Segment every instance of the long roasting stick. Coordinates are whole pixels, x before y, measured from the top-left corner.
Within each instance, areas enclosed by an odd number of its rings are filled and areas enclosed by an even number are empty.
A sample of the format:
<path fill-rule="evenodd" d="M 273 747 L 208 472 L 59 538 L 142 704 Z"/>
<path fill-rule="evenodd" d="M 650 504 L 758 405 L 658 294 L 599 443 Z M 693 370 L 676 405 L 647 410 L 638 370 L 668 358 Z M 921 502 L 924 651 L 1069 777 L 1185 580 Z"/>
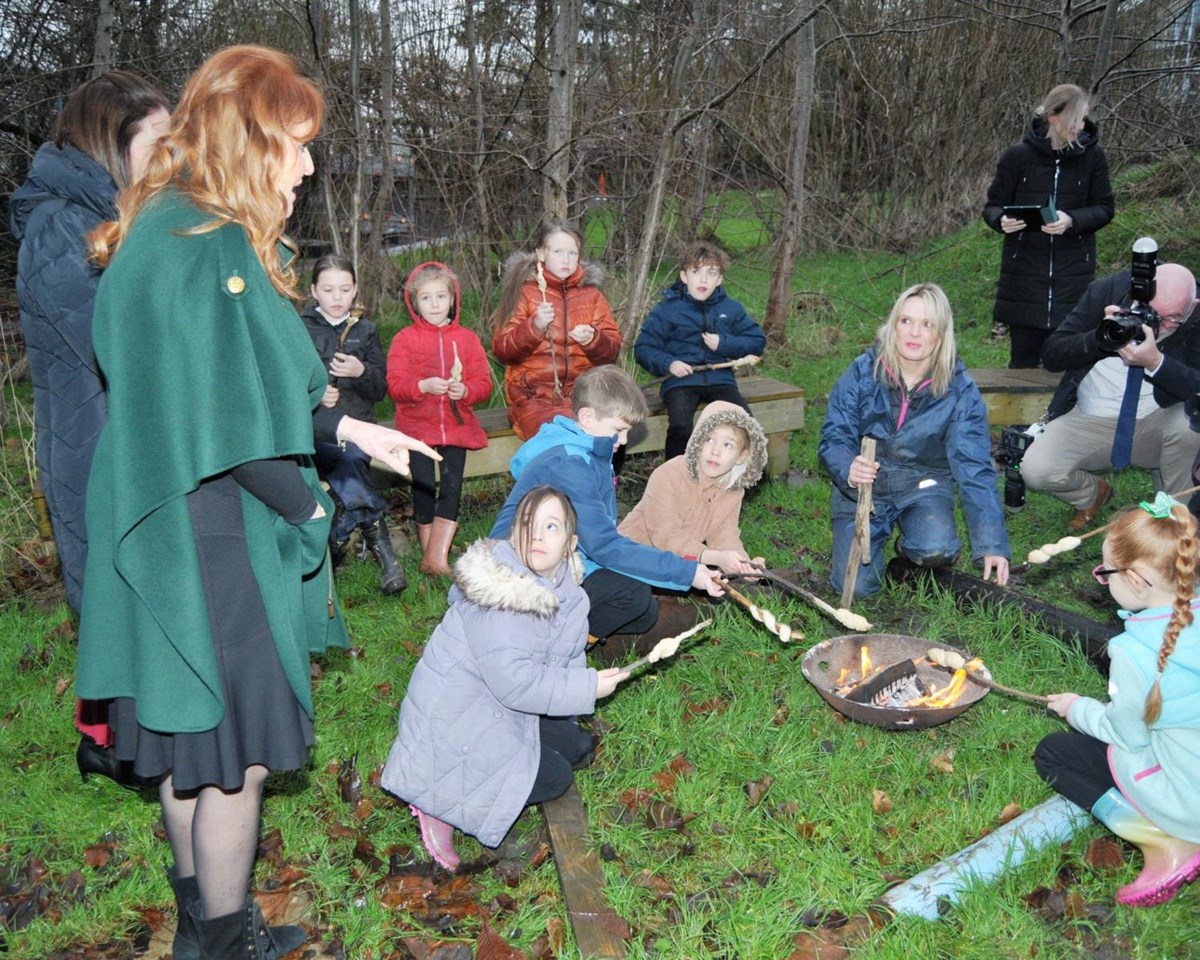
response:
<path fill-rule="evenodd" d="M 760 607 L 731 586 L 725 581 L 720 581 L 726 592 L 731 598 L 747 609 L 755 620 L 763 624 L 766 629 L 777 636 L 785 643 L 789 642 L 793 639 L 804 639 L 804 634 L 794 629 L 788 624 L 781 621 L 770 611 Z"/>
<path fill-rule="evenodd" d="M 854 537 L 844 577 L 844 583 L 841 599 L 841 608 L 849 608 L 853 600 L 856 582 L 860 566 L 870 562 L 870 516 L 872 508 L 873 483 L 858 485 L 858 499 L 855 518 Z M 864 437 L 861 443 L 860 455 L 870 461 L 874 460 L 876 442 L 874 438 Z"/>
<path fill-rule="evenodd" d="M 838 622 L 850 629 L 861 632 L 869 632 L 873 626 L 865 617 L 845 608 L 835 608 L 815 594 L 793 582 L 772 573 L 764 568 L 756 566 L 756 575 L 791 592 L 796 594 Z"/>
<path fill-rule="evenodd" d="M 1000 684 L 977 671 L 982 667 L 982 661 L 978 659 L 967 660 L 956 652 L 939 648 L 932 648 L 927 651 L 927 658 L 934 663 L 954 670 L 963 669 L 971 680 L 978 684 L 1015 698 L 1044 705 L 1048 703 L 1048 697 L 1030 693 Z"/>
<path fill-rule="evenodd" d="M 630 673 L 643 666 L 673 656 L 677 651 L 682 641 L 704 630 L 713 622 L 710 618 L 702 621 L 683 633 L 660 640 L 647 655 L 619 668 L 625 672 Z"/>
<path fill-rule="evenodd" d="M 1115 520 L 1079 536 L 1070 536 L 1062 538 L 1056 542 L 1045 544 L 1029 553 L 1025 565 L 1034 565 L 1046 563 L 1050 558 L 1060 553 L 1068 552 L 1079 546 L 1082 541 L 1106 532 Z M 1200 484 L 1170 495 L 1175 499 L 1200 491 Z"/>
<path fill-rule="evenodd" d="M 547 329 L 554 380 L 554 387 L 553 396 L 560 396 L 562 392 L 558 369 L 554 336 L 552 323 Z M 539 258 L 536 262 L 536 280 L 540 293 L 542 303 L 547 303 L 547 283 L 542 262 Z"/>

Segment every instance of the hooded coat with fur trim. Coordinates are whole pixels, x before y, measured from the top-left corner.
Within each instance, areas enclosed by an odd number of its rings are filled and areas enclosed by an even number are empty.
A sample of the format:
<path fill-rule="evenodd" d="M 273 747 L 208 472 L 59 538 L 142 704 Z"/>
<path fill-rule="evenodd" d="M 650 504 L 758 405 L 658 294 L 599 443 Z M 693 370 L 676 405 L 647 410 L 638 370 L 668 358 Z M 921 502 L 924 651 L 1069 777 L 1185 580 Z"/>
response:
<path fill-rule="evenodd" d="M 703 549 L 745 551 L 741 540 L 739 522 L 744 492 L 760 479 L 767 460 L 766 438 L 758 421 L 737 405 L 723 401 L 716 401 L 705 407 L 690 439 L 684 455 L 673 458 L 652 472 L 641 500 L 619 525 L 618 532 L 631 539 L 688 558 L 698 558 Z M 745 431 L 749 438 L 748 456 L 745 463 L 736 465 L 723 478 L 709 479 L 699 472 L 699 461 L 704 443 L 713 430 L 721 426 L 735 426 Z"/>
<path fill-rule="evenodd" d="M 493 336 L 492 352 L 506 366 L 504 387 L 510 421 L 517 436 L 525 441 L 534 435 L 540 426 L 559 415 L 572 417 L 572 391 L 576 378 L 589 369 L 616 361 L 622 337 L 599 285 L 603 274 L 597 265 L 589 264 L 578 267 L 565 281 L 546 275 L 546 301 L 553 305 L 556 316 L 545 332 L 538 332 L 533 318 L 543 298 L 532 271 L 523 285 L 521 298 L 513 315 Z M 591 325 L 596 332 L 585 346 L 570 337 L 571 331 L 580 325 Z M 510 258 L 506 269 L 520 269 L 520 259 Z"/>
<path fill-rule="evenodd" d="M 432 446 L 453 446 L 471 450 L 487 447 L 488 439 L 472 408 L 475 404 L 485 403 L 492 392 L 491 373 L 485 351 L 478 336 L 460 323 L 460 289 L 456 278 L 452 292 L 454 301 L 448 323 L 438 328 L 422 318 L 412 303 L 409 289 L 413 276 L 426 266 L 444 266 L 430 262 L 417 265 L 406 280 L 404 298 L 413 324 L 399 331 L 390 344 L 387 359 L 387 390 L 396 405 L 395 424 L 397 429 Z M 461 377 L 467 392 L 462 399 L 452 402 L 447 395 L 421 393 L 419 382 L 429 377 L 450 378 L 456 355 L 462 366 Z"/>
<path fill-rule="evenodd" d="M 490 848 L 498 845 L 524 807 L 534 783 L 540 760 L 539 716 L 564 717 L 594 712 L 598 674 L 586 666 L 588 597 L 566 568 L 555 581 L 535 574 L 523 565 L 509 541 L 479 540 L 455 563 L 449 609 L 429 640 L 410 681 L 399 715 L 399 730 L 381 777 L 382 786 L 425 812 L 473 835 Z"/>

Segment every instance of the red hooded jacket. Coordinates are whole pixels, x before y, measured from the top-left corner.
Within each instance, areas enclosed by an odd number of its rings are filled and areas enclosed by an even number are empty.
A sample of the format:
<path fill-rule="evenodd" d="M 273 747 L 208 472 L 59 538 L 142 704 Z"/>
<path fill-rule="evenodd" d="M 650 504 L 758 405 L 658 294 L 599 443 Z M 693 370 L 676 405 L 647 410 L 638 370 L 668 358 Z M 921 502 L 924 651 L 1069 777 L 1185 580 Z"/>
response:
<path fill-rule="evenodd" d="M 399 331 L 391 342 L 387 360 L 388 392 L 396 404 L 395 423 L 397 429 L 432 446 L 454 446 L 471 450 L 486 447 L 489 438 L 471 409 L 473 404 L 486 401 L 491 391 L 490 367 L 481 342 L 476 334 L 459 324 L 460 294 L 458 282 L 454 281 L 454 300 L 448 324 L 437 328 L 421 318 L 410 299 L 409 284 L 416 272 L 428 266 L 444 267 L 442 263 L 428 262 L 415 267 L 405 284 L 405 302 L 413 321 L 412 325 Z M 456 352 L 462 366 L 462 382 L 466 388 L 466 396 L 453 403 L 448 396 L 422 393 L 417 384 L 428 377 L 450 378 Z"/>

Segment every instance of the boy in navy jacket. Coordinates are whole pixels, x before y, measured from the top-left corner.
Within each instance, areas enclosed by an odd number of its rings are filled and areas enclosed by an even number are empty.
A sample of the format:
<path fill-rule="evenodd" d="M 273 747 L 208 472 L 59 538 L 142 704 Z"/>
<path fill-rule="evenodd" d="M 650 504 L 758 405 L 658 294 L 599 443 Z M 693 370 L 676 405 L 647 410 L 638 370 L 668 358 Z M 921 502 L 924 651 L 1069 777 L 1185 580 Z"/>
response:
<path fill-rule="evenodd" d="M 641 366 L 655 376 L 666 376 L 660 390 L 669 415 L 664 455 L 668 460 L 684 453 L 693 428 L 693 417 L 700 402 L 724 400 L 750 410 L 737 388 L 732 369 L 698 371 L 694 368 L 762 354 L 765 347 L 765 336 L 760 326 L 748 317 L 741 303 L 727 295 L 721 283 L 730 258 L 721 248 L 708 241 L 697 241 L 686 247 L 681 256 L 679 280 L 669 288 L 645 320 L 635 343 L 635 357 Z"/>

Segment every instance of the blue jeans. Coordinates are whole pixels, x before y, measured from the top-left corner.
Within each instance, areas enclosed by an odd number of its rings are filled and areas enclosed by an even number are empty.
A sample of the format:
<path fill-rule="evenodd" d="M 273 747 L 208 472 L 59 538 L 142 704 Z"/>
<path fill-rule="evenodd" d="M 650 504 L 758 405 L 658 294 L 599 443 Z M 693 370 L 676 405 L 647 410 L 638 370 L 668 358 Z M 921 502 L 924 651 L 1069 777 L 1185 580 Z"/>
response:
<path fill-rule="evenodd" d="M 913 490 L 900 496 L 873 497 L 874 512 L 870 519 L 871 558 L 869 563 L 860 568 L 855 584 L 855 597 L 869 596 L 880 590 L 884 569 L 884 549 L 896 525 L 900 527 L 901 537 L 897 545 L 898 552 L 917 565 L 931 567 L 945 566 L 955 561 L 963 544 L 957 533 L 954 514 L 954 491 L 949 483 L 942 482 L 933 487 Z M 852 545 L 857 502 L 834 487 L 832 498 L 833 563 L 830 580 L 835 591 L 841 592 Z"/>
<path fill-rule="evenodd" d="M 344 450 L 337 444 L 317 442 L 315 446 L 314 462 L 320 477 L 328 482 L 332 492 L 344 509 L 337 515 L 330 533 L 331 541 L 343 543 L 358 526 L 374 524 L 384 513 L 387 503 L 374 486 L 370 474 L 370 457 L 355 445 L 348 442 Z"/>

